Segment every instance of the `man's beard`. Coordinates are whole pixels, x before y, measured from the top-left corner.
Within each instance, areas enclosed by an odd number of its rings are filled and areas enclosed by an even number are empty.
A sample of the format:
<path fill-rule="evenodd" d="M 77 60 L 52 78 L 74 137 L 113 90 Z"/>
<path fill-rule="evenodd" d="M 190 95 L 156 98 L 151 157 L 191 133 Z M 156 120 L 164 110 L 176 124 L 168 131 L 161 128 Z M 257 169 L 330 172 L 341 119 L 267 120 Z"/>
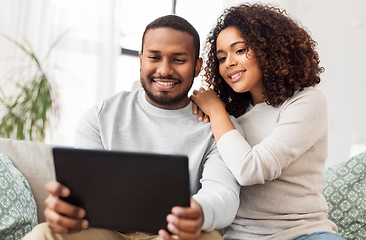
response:
<path fill-rule="evenodd" d="M 148 90 L 144 83 L 144 82 L 140 77 L 140 80 L 141 84 L 150 100 L 159 105 L 166 106 L 173 105 L 181 101 L 182 99 L 186 98 L 193 83 L 189 86 L 180 94 L 176 96 L 169 96 L 169 92 L 160 92 L 159 96 L 154 95 L 152 92 Z M 151 81 L 151 79 L 148 79 L 148 81 Z"/>

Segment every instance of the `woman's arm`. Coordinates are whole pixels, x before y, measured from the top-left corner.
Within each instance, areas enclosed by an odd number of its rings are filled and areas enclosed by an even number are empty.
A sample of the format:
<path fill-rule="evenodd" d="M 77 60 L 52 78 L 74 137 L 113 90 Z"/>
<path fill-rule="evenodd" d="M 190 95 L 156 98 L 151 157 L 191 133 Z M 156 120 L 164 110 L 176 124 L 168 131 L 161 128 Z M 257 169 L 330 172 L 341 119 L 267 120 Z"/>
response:
<path fill-rule="evenodd" d="M 239 183 L 243 186 L 247 186 L 255 184 L 262 184 L 267 180 L 272 180 L 277 178 L 281 175 L 283 170 L 292 162 L 309 149 L 327 133 L 327 109 L 325 97 L 319 91 L 312 89 L 309 91 L 305 90 L 297 94 L 282 105 L 279 110 L 277 122 L 271 131 L 263 136 L 257 132 L 263 128 L 268 130 L 268 126 L 257 127 L 250 135 L 262 138 L 261 140 L 251 146 L 243 135 L 239 133 L 225 117 L 223 103 L 219 104 L 219 100 L 214 91 L 203 91 L 200 89 L 191 97 L 204 112 L 210 116 L 211 123 L 220 154 Z M 250 123 L 258 126 L 257 121 L 270 117 L 263 112 Z M 248 132 L 244 132 L 248 138 Z"/>
<path fill-rule="evenodd" d="M 230 131 L 235 129 L 235 128 L 229 117 L 228 113 L 226 111 L 224 103 L 219 99 L 216 93 L 212 90 L 206 90 L 202 88 L 198 90 L 194 90 L 191 98 L 206 115 L 208 115 L 211 123 L 211 127 L 216 141 L 217 143 L 221 137 L 226 133 Z"/>
<path fill-rule="evenodd" d="M 327 149 L 325 144 L 327 137 L 327 109 L 325 97 L 318 90 L 312 89 L 308 91 L 306 90 L 300 92 L 280 106 L 276 108 L 269 106 L 259 106 L 260 108 L 253 109 L 249 111 L 247 117 L 241 119 L 245 135 L 245 138 L 236 131 L 231 131 L 222 136 L 217 146 L 223 159 L 238 181 L 242 186 L 246 186 L 264 183 L 264 181 L 270 181 L 280 177 L 284 169 L 310 149 L 309 155 L 314 159 L 325 160 Z M 270 118 L 270 125 L 263 123 Z M 320 144 L 313 147 L 316 143 Z"/>

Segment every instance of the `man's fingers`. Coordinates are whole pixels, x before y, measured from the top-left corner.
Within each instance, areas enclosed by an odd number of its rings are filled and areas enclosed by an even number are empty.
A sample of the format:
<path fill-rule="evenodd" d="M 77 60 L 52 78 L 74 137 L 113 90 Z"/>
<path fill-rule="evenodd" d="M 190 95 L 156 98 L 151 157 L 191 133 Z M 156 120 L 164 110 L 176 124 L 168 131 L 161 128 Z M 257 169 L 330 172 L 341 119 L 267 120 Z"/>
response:
<path fill-rule="evenodd" d="M 56 196 L 67 197 L 70 195 L 70 191 L 69 189 L 58 182 L 54 181 L 49 181 L 51 182 L 47 182 L 45 187 L 47 191 L 51 194 Z"/>
<path fill-rule="evenodd" d="M 83 209 L 70 204 L 60 199 L 56 196 L 50 195 L 46 198 L 45 203 L 46 209 L 52 210 L 53 211 L 64 215 L 70 217 L 77 219 L 81 219 L 85 217 L 85 210 Z"/>
<path fill-rule="evenodd" d="M 47 221 L 47 223 L 50 229 L 55 232 L 61 234 L 66 234 L 71 233 L 68 231 L 70 230 L 66 228 L 53 223 L 49 221 Z"/>
<path fill-rule="evenodd" d="M 172 236 L 166 231 L 162 229 L 160 231 L 159 229 L 158 235 L 164 239 L 165 240 L 173 240 Z"/>
<path fill-rule="evenodd" d="M 195 220 L 189 219 L 179 218 L 173 215 L 174 214 L 169 214 L 167 217 L 168 227 L 169 231 L 170 231 L 175 234 L 176 234 L 178 230 L 176 229 L 180 229 L 183 231 L 188 232 L 193 234 L 194 233 L 201 231 L 201 225 L 197 222 L 199 222 L 199 219 L 193 219 Z M 170 227 L 173 229 L 169 229 L 169 223 L 170 224 L 172 225 Z"/>
<path fill-rule="evenodd" d="M 158 235 L 162 237 L 165 240 L 174 240 L 181 239 L 176 235 L 171 235 L 165 230 L 161 229 L 160 231 L 159 229 Z"/>
<path fill-rule="evenodd" d="M 191 207 L 172 207 L 172 213 L 168 215 L 166 219 L 168 223 L 167 228 L 172 234 L 178 236 L 178 239 L 185 240 L 194 240 L 198 239 L 201 233 L 201 229 L 203 222 L 203 215 L 202 210 L 198 203 L 191 197 Z M 160 237 L 161 236 L 166 240 L 172 240 L 163 229 L 159 233 Z"/>
<path fill-rule="evenodd" d="M 188 207 L 173 207 L 172 209 L 172 213 L 182 218 L 192 219 L 196 219 L 202 217 L 203 214 L 201 208 L 196 201 L 192 198 L 191 197 L 190 205 L 192 206 Z"/>
<path fill-rule="evenodd" d="M 177 238 L 180 239 L 198 239 L 200 237 L 201 231 L 200 229 L 199 229 L 195 231 L 188 231 L 182 230 L 178 228 L 173 224 L 169 223 L 168 226 L 168 230 L 173 234 L 179 237 Z"/>
<path fill-rule="evenodd" d="M 53 211 L 49 209 L 46 209 L 44 214 L 45 214 L 47 221 L 48 224 L 52 230 L 58 233 L 73 233 L 78 232 L 88 227 L 88 221 L 84 219 L 75 219 L 64 216 Z"/>

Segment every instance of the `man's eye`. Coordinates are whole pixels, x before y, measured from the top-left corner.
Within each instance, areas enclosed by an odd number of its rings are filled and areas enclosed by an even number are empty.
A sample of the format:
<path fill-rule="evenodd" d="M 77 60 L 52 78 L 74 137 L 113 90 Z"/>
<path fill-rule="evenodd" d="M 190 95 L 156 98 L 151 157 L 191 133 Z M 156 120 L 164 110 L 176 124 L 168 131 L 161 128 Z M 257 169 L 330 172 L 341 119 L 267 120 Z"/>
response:
<path fill-rule="evenodd" d="M 175 59 L 174 61 L 178 63 L 184 63 L 187 61 L 184 59 Z"/>
<path fill-rule="evenodd" d="M 155 56 L 150 56 L 148 58 L 151 60 L 155 60 L 153 61 L 159 60 L 159 57 Z"/>

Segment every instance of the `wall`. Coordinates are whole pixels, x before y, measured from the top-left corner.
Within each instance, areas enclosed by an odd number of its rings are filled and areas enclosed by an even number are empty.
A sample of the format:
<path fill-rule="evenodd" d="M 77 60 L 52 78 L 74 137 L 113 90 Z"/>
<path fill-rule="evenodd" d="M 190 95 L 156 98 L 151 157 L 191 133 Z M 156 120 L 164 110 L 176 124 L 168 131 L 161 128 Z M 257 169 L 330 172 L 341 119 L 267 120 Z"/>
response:
<path fill-rule="evenodd" d="M 271 2 L 276 4 L 285 9 L 291 16 L 302 24 L 310 32 L 312 37 L 318 42 L 318 51 L 320 55 L 321 65 L 325 68 L 325 72 L 321 75 L 322 81 L 318 87 L 326 96 L 328 103 L 329 129 L 329 150 L 327 166 L 333 165 L 349 158 L 350 155 L 355 154 L 356 144 L 362 144 L 363 148 L 360 150 L 366 151 L 366 108 L 364 104 L 366 103 L 366 83 L 364 76 L 366 49 L 365 45 L 366 31 L 366 15 L 364 12 L 366 5 L 366 1 L 358 0 L 350 0 L 346 2 L 338 0 L 279 0 L 277 1 L 261 1 L 266 3 Z M 236 4 L 243 1 L 237 1 L 228 1 L 227 5 Z"/>

